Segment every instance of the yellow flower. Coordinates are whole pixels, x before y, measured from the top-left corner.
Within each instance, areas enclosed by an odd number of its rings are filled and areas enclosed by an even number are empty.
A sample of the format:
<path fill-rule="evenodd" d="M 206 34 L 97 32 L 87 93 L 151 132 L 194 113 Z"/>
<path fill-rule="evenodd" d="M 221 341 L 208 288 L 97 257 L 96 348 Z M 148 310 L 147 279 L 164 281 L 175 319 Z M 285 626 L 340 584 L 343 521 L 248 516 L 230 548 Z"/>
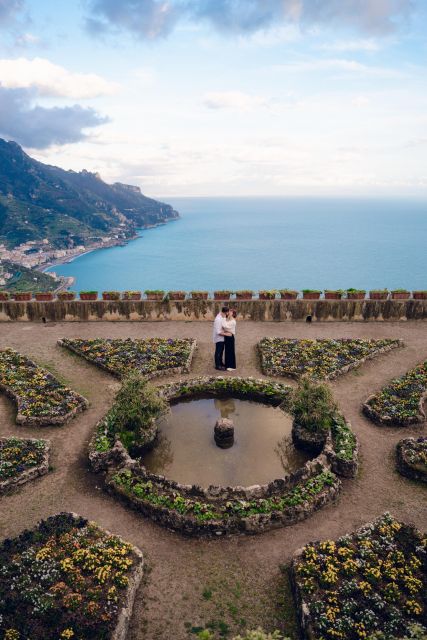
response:
<path fill-rule="evenodd" d="M 74 636 L 75 635 L 73 630 L 70 628 L 66 628 L 68 629 L 63 630 L 60 637 L 63 639 L 68 640 Z"/>
<path fill-rule="evenodd" d="M 20 634 L 17 630 L 10 628 L 12 629 L 7 629 L 5 633 L 4 640 L 19 640 L 20 638 Z"/>

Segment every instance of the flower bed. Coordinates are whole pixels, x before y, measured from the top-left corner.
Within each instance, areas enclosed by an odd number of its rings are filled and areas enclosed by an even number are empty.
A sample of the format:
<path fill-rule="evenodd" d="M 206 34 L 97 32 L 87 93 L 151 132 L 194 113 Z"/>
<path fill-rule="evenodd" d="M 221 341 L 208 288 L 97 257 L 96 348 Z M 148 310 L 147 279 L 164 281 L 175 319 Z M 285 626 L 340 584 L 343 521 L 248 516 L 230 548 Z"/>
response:
<path fill-rule="evenodd" d="M 88 401 L 80 395 L 62 384 L 50 373 L 26 357 L 9 348 L 0 351 L 0 389 L 13 399 L 18 409 L 16 420 L 17 424 L 30 425 L 61 425 L 88 406 Z"/>
<path fill-rule="evenodd" d="M 189 371 L 196 346 L 196 341 L 189 339 L 165 339 L 161 338 L 129 339 L 67 339 L 59 340 L 58 344 L 68 349 L 101 368 L 118 377 L 125 375 L 130 369 L 134 369 L 143 375 L 150 378 L 162 375 L 177 374 Z"/>
<path fill-rule="evenodd" d="M 310 640 L 357 640 L 370 638 L 378 640 L 397 640 L 405 636 L 411 624 L 425 622 L 425 595 L 427 591 L 427 574 L 426 570 L 427 538 L 413 527 L 398 522 L 388 513 L 374 522 L 366 525 L 354 533 L 339 538 L 336 542 L 329 540 L 309 544 L 295 554 L 292 566 L 292 580 L 302 628 Z"/>
<path fill-rule="evenodd" d="M 360 366 L 367 360 L 398 347 L 404 344 L 399 340 L 384 339 L 380 340 L 345 339 L 321 339 L 317 340 L 303 339 L 269 338 L 263 338 L 258 345 L 264 375 L 283 376 L 298 378 L 304 375 L 320 379 L 332 379 L 353 369 Z"/>
<path fill-rule="evenodd" d="M 128 625 L 136 591 L 141 580 L 143 571 L 142 553 L 130 544 L 76 515 L 63 513 L 41 522 L 37 528 L 31 531 L 24 531 L 18 538 L 4 541 L 0 548 L 0 638 L 7 640 L 95 640 L 125 640 Z"/>
<path fill-rule="evenodd" d="M 114 405 L 105 418 L 99 422 L 89 446 L 89 458 L 93 472 L 106 471 L 106 489 L 130 506 L 163 525 L 189 535 L 218 535 L 241 532 L 254 533 L 299 522 L 338 496 L 341 482 L 332 471 L 348 476 L 354 475 L 357 470 L 357 440 L 343 418 L 337 418 L 337 427 L 328 437 L 324 451 L 295 472 L 266 484 L 249 487 L 207 487 L 184 485 L 158 475 L 148 473 L 142 464 L 131 457 L 129 447 L 125 447 L 114 424 Z M 209 377 L 176 382 L 155 389 L 166 403 L 203 395 L 228 396 L 268 403 L 289 411 L 291 387 L 275 382 L 250 378 L 224 377 Z M 145 446 L 150 446 L 157 434 L 156 421 L 150 417 L 143 432 Z M 352 465 L 353 473 L 347 469 Z"/>
<path fill-rule="evenodd" d="M 427 482 L 427 437 L 421 437 L 419 438 L 409 438 L 401 440 L 398 444 L 396 450 L 396 463 L 398 471 L 403 475 L 412 479 Z"/>
<path fill-rule="evenodd" d="M 393 380 L 377 394 L 371 395 L 363 406 L 363 412 L 375 423 L 391 426 L 407 426 L 425 421 L 426 415 L 423 407 L 427 394 L 427 360 L 399 378 Z"/>
<path fill-rule="evenodd" d="M 0 438 L 0 495 L 8 490 L 11 486 L 19 486 L 31 480 L 36 477 L 44 475 L 49 472 L 49 454 L 50 446 L 48 441 L 33 439 L 7 438 Z"/>

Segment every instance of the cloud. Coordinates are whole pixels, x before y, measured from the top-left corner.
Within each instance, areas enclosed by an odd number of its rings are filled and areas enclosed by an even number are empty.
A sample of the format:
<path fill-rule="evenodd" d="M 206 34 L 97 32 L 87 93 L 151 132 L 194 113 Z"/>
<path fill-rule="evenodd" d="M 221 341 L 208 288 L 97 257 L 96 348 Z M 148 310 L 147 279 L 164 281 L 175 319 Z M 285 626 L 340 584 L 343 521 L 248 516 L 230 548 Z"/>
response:
<path fill-rule="evenodd" d="M 54 144 L 61 144 L 74 143 L 86 139 L 85 129 L 98 126 L 108 121 L 91 108 L 84 108 L 79 105 L 46 108 L 38 105 L 33 105 L 34 91 L 27 89 L 8 89 L 0 86 L 0 136 L 14 140 L 24 146 L 39 149 L 46 148 Z"/>
<path fill-rule="evenodd" d="M 173 29 L 177 21 L 183 14 L 183 7 L 175 6 L 172 2 L 160 0 L 107 0 L 89 0 L 92 16 L 87 19 L 87 28 L 92 34 L 97 35 L 113 30 L 126 30 L 139 37 L 151 40 L 168 35 Z"/>
<path fill-rule="evenodd" d="M 109 82 L 97 75 L 73 73 L 58 65 L 53 64 L 49 60 L 42 58 L 27 59 L 22 57 L 15 59 L 0 59 L 0 83 L 3 87 L 12 89 L 19 88 L 35 88 L 40 95 L 65 97 L 77 99 L 84 98 L 90 98 L 114 93 L 118 87 L 115 83 Z"/>
<path fill-rule="evenodd" d="M 206 93 L 203 97 L 203 104 L 210 109 L 230 109 L 238 111 L 250 111 L 259 107 L 268 107 L 268 100 L 260 96 L 252 95 L 237 91 L 229 91 L 227 92 L 212 92 Z"/>
<path fill-rule="evenodd" d="M 400 72 L 394 69 L 367 65 L 354 60 L 342 58 L 326 58 L 322 59 L 317 59 L 293 62 L 280 65 L 275 65 L 273 69 L 287 71 L 293 73 L 316 72 L 321 71 L 342 72 L 365 76 L 382 77 L 396 77 L 401 76 Z"/>
<path fill-rule="evenodd" d="M 377 39 L 369 38 L 367 39 L 344 40 L 321 44 L 318 48 L 325 51 L 344 52 L 353 52 L 357 51 L 368 52 L 374 52 L 379 51 L 381 47 Z"/>
<path fill-rule="evenodd" d="M 0 27 L 7 25 L 13 21 L 17 13 L 23 9 L 24 5 L 23 0 L 0 0 Z"/>
<path fill-rule="evenodd" d="M 409 16 L 417 0 L 120 0 L 88 0 L 90 13 L 87 22 L 88 29 L 95 34 L 108 32 L 126 30 L 143 39 L 154 39 L 168 35 L 180 21 L 206 22 L 222 33 L 239 35 L 256 33 L 289 24 L 297 24 L 304 28 L 308 26 L 342 24 L 369 34 L 384 34 L 394 31 L 399 21 Z"/>

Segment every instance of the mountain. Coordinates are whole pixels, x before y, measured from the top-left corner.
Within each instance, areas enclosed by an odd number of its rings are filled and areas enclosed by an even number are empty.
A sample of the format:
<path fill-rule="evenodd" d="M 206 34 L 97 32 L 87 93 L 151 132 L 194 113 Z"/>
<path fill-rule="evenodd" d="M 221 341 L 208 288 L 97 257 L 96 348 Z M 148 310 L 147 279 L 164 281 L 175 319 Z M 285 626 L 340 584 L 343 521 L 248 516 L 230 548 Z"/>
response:
<path fill-rule="evenodd" d="M 40 240 L 47 238 L 54 248 L 64 248 L 81 244 L 89 244 L 99 238 L 114 235 L 124 239 L 134 236 L 136 228 L 154 225 L 178 218 L 179 214 L 169 205 L 144 196 L 138 187 L 119 183 L 108 185 L 98 175 L 84 170 L 80 172 L 68 171 L 41 163 L 27 155 L 17 143 L 0 139 L 0 242 L 11 248 L 29 240 Z"/>

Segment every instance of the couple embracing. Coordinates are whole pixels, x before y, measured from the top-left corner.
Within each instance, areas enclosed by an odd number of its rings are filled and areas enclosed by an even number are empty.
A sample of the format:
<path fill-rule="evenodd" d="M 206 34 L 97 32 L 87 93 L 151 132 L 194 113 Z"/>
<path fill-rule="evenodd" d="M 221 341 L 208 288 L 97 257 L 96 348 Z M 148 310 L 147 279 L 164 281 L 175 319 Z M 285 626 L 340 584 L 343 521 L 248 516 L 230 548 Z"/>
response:
<path fill-rule="evenodd" d="M 213 335 L 213 341 L 215 345 L 215 370 L 221 370 L 234 371 L 236 368 L 235 343 L 236 323 L 236 311 L 227 307 L 223 307 L 216 317 L 214 322 Z"/>

